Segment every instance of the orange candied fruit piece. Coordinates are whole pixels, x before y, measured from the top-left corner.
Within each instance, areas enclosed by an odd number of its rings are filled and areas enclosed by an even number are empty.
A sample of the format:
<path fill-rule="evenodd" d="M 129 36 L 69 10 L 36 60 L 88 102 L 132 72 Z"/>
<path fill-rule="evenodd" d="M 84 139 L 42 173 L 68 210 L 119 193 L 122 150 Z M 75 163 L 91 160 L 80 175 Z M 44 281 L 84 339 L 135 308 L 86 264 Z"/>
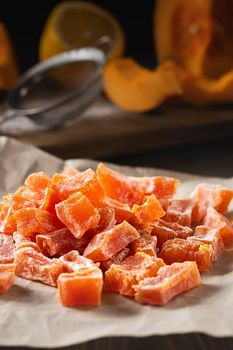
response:
<path fill-rule="evenodd" d="M 41 252 L 41 250 L 39 246 L 34 242 L 32 240 L 30 237 L 26 237 L 21 233 L 16 231 L 13 233 L 13 237 L 16 251 L 18 249 L 19 249 L 27 247 L 30 247 L 39 252 Z"/>
<path fill-rule="evenodd" d="M 228 247 L 233 241 L 233 226 L 231 222 L 224 216 L 218 212 L 212 207 L 207 208 L 207 213 L 204 219 L 204 225 L 208 227 L 213 229 L 218 230 L 225 247 Z"/>
<path fill-rule="evenodd" d="M 25 181 L 25 185 L 32 191 L 36 192 L 40 192 L 46 189 L 49 185 L 51 181 L 51 179 L 46 173 L 41 171 L 42 172 L 39 172 L 33 173 L 28 176 Z"/>
<path fill-rule="evenodd" d="M 57 216 L 63 224 L 67 226 L 67 227 L 76 238 L 79 238 L 83 236 L 85 232 L 92 228 L 96 227 L 100 219 L 100 215 L 97 209 L 93 205 L 91 201 L 84 195 L 80 192 L 77 193 L 65 200 L 61 202 L 56 205 L 56 210 Z"/>
<path fill-rule="evenodd" d="M 130 255 L 131 251 L 129 247 L 126 247 L 114 255 L 109 259 L 101 262 L 101 268 L 105 271 L 109 269 L 112 264 L 117 264 L 117 265 L 121 263 Z"/>
<path fill-rule="evenodd" d="M 60 198 L 55 190 L 51 188 L 46 188 L 45 191 L 43 198 L 40 205 L 40 209 L 45 210 L 49 212 L 54 215 L 56 215 L 55 206 L 57 204 L 60 202 Z"/>
<path fill-rule="evenodd" d="M 149 195 L 153 194 L 155 195 L 157 199 L 161 200 L 161 202 L 163 202 L 171 198 L 175 195 L 177 187 L 179 184 L 179 180 L 170 177 L 164 176 L 157 176 L 153 177 L 143 177 L 138 180 L 142 183 L 145 190 L 145 195 Z"/>
<path fill-rule="evenodd" d="M 84 252 L 84 256 L 89 258 L 96 262 L 99 261 L 103 261 L 107 260 L 124 248 L 130 243 L 138 238 L 139 238 L 139 234 L 137 230 L 131 225 L 125 221 L 124 222 L 116 226 L 110 230 L 97 234 L 90 242 Z"/>
<path fill-rule="evenodd" d="M 145 225 L 150 224 L 154 221 L 159 219 L 165 215 L 165 212 L 161 206 L 159 201 L 154 195 L 150 195 L 142 205 L 136 205 L 138 204 L 133 205 L 132 211 L 134 215 L 131 220 L 133 222 L 140 225 Z"/>
<path fill-rule="evenodd" d="M 157 276 L 150 278 L 146 278 L 140 282 L 138 286 L 135 287 L 136 292 L 135 297 L 136 301 L 142 304 L 163 305 L 167 303 L 176 296 L 182 293 L 190 290 L 201 285 L 200 274 L 197 267 L 197 263 L 193 262 L 186 261 L 181 263 L 174 263 L 171 265 L 162 267 L 158 272 Z"/>
<path fill-rule="evenodd" d="M 186 226 L 182 226 L 177 223 L 173 222 L 169 223 L 164 220 L 160 219 L 157 223 L 153 223 L 151 234 L 157 237 L 157 246 L 160 250 L 161 249 L 164 243 L 168 240 L 176 238 L 180 238 L 185 239 L 191 235 L 193 231 L 190 227 Z"/>
<path fill-rule="evenodd" d="M 15 212 L 14 217 L 17 227 L 17 231 L 21 233 L 25 236 L 32 236 L 39 233 L 44 234 L 55 230 L 63 226 L 61 222 L 57 218 L 57 217 L 44 210 L 36 208 L 24 208 Z"/>
<path fill-rule="evenodd" d="M 195 203 L 193 200 L 188 198 L 189 199 L 182 199 L 180 200 L 176 199 L 172 199 L 166 210 L 166 214 L 163 218 L 163 220 L 170 222 L 175 222 L 183 226 L 187 226 L 190 227 L 191 225 L 192 213 Z"/>
<path fill-rule="evenodd" d="M 36 236 L 36 243 L 43 253 L 50 254 L 48 255 L 52 257 L 57 255 L 61 255 L 65 254 L 71 250 L 76 249 L 78 249 L 79 245 L 79 242 L 70 231 L 66 228 L 63 228 L 58 230 L 47 233 L 48 234 L 40 235 L 40 234 Z"/>
<path fill-rule="evenodd" d="M 131 210 L 129 206 L 128 205 L 117 200 L 113 199 L 109 197 L 105 197 L 104 204 L 108 207 L 113 209 L 115 213 L 115 219 L 117 223 L 120 223 L 124 221 L 125 220 L 127 221 L 133 215 Z"/>
<path fill-rule="evenodd" d="M 100 163 L 97 168 L 97 176 L 99 181 L 105 192 L 105 195 L 120 202 L 127 204 L 131 206 L 136 203 L 140 205 L 143 201 L 144 191 L 137 178 L 129 177 L 125 175 L 112 170 L 105 165 Z"/>
<path fill-rule="evenodd" d="M 36 204 L 33 197 L 31 193 L 28 194 L 28 196 L 25 196 L 24 191 L 25 190 L 22 186 L 16 193 L 12 194 L 8 194 L 8 195 L 4 197 L 4 201 L 2 207 L 1 217 L 0 230 L 1 232 L 10 233 L 12 234 L 16 229 L 16 223 L 13 214 L 20 209 L 25 208 L 32 207 L 36 207 Z"/>
<path fill-rule="evenodd" d="M 196 204 L 194 208 L 193 213 L 192 222 L 198 222 L 203 219 L 207 212 L 208 207 L 211 206 L 215 209 L 220 213 L 224 214 L 227 210 L 229 204 L 233 197 L 233 191 L 221 187 L 217 185 L 208 184 L 202 183 L 204 184 L 200 184 L 196 187 L 191 195 L 194 200 L 195 200 Z"/>
<path fill-rule="evenodd" d="M 74 250 L 64 255 L 60 259 L 64 264 L 64 273 L 61 274 L 58 279 L 58 292 L 59 298 L 62 304 L 69 307 L 76 306 L 96 306 L 100 305 L 101 299 L 101 295 L 103 283 L 103 276 L 101 271 L 91 260 L 79 255 L 77 251 Z"/>
<path fill-rule="evenodd" d="M 196 240 L 206 244 L 211 244 L 213 248 L 213 261 L 216 261 L 223 252 L 224 252 L 225 248 L 224 244 L 218 230 L 215 228 L 210 229 L 209 227 L 202 225 L 196 227 L 194 235 L 190 237 L 188 237 L 188 240 Z"/>
<path fill-rule="evenodd" d="M 59 298 L 61 302 L 64 306 L 70 307 L 81 306 L 99 306 L 101 303 L 101 296 L 103 284 L 103 278 L 102 271 L 98 267 L 94 266 L 80 268 L 72 273 L 62 273 L 58 278 L 58 292 Z"/>
<path fill-rule="evenodd" d="M 132 206 L 135 204 L 142 204 L 145 195 L 150 195 L 154 194 L 159 200 L 172 197 L 176 193 L 176 188 L 179 182 L 175 179 L 167 177 L 142 177 L 140 178 L 128 176 L 117 172 L 100 163 L 97 168 L 97 176 L 101 185 L 105 192 L 106 196 Z"/>
<path fill-rule="evenodd" d="M 15 264 L 13 263 L 1 264 L 0 262 L 0 294 L 3 294 L 9 291 L 13 285 L 15 277 Z"/>
<path fill-rule="evenodd" d="M 58 259 L 50 259 L 46 257 L 41 253 L 30 247 L 27 247 L 16 250 L 15 257 L 15 261 L 16 269 L 15 271 L 16 275 L 30 280 L 40 281 L 46 284 L 53 286 L 57 286 L 57 279 L 59 275 L 63 272 L 64 267 L 64 263 Z"/>
<path fill-rule="evenodd" d="M 70 251 L 59 258 L 60 261 L 63 261 L 64 265 L 64 272 L 74 272 L 83 267 L 96 266 L 93 261 L 79 254 L 80 253 L 76 250 L 72 250 Z"/>
<path fill-rule="evenodd" d="M 176 238 L 165 242 L 159 255 L 159 257 L 163 259 L 165 263 L 169 265 L 175 262 L 194 261 L 196 262 L 199 270 L 203 272 L 208 271 L 211 266 L 213 258 L 213 249 L 211 244 L 205 244 L 201 242 L 194 240 L 187 240 Z"/>
<path fill-rule="evenodd" d="M 158 237 L 147 234 L 143 234 L 145 235 L 142 235 L 136 240 L 131 243 L 132 249 L 132 251 L 135 255 L 138 251 L 139 252 L 145 253 L 151 256 L 157 256 L 157 249 L 156 251 L 157 245 L 157 238 Z"/>
<path fill-rule="evenodd" d="M 15 249 L 14 245 L 14 241 L 12 235 L 3 233 L 0 232 L 0 264 L 4 264 L 11 263 L 14 261 L 14 249 Z"/>
<path fill-rule="evenodd" d="M 116 223 L 114 209 L 108 207 L 104 207 L 102 208 L 98 208 L 98 211 L 100 215 L 100 219 L 96 227 L 95 228 L 90 230 L 85 233 L 85 237 L 87 237 L 90 239 L 99 233 L 110 229 L 114 227 Z"/>
<path fill-rule="evenodd" d="M 134 286 L 138 284 L 142 280 L 147 277 L 155 276 L 158 270 L 165 265 L 162 259 L 156 258 L 143 253 L 137 253 L 136 255 L 130 256 L 124 260 L 121 264 L 117 265 L 115 264 L 111 265 L 109 269 L 105 273 L 105 282 L 104 287 L 106 291 L 115 292 L 125 295 L 130 296 L 134 296 L 135 293 Z"/>
<path fill-rule="evenodd" d="M 60 174 L 54 174 L 52 180 L 54 188 L 58 193 L 61 199 L 64 200 L 76 193 L 80 192 L 88 198 L 94 205 L 98 205 L 102 203 L 104 199 L 104 191 L 99 183 L 95 173 L 92 169 L 87 169 L 86 171 L 78 173 L 72 176 L 68 176 Z"/>

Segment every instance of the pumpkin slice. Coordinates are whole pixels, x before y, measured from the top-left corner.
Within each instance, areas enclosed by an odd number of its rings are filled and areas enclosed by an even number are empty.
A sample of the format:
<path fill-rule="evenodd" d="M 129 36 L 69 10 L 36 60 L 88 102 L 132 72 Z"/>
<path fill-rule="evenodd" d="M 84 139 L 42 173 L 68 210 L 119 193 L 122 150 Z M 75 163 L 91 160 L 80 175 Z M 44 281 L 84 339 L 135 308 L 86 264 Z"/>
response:
<path fill-rule="evenodd" d="M 233 3 L 227 0 L 172 0 L 160 0 L 156 1 L 154 28 L 156 50 L 160 63 L 170 58 L 194 75 L 198 75 L 205 76 L 209 78 L 218 78 L 233 68 L 233 37 L 232 33 L 233 29 L 232 17 Z"/>
<path fill-rule="evenodd" d="M 151 71 L 139 65 L 131 58 L 119 58 L 109 62 L 109 63 L 104 70 L 103 75 L 103 82 L 105 93 L 112 102 L 122 109 L 132 112 L 141 112 L 150 110 L 157 107 L 163 103 L 168 97 L 181 94 L 181 90 L 180 86 L 173 71 L 169 70 L 161 70 L 159 67 L 156 71 Z"/>
<path fill-rule="evenodd" d="M 182 88 L 182 94 L 181 99 L 185 101 L 194 105 L 201 106 L 211 104 L 217 104 L 225 102 L 233 102 L 233 68 L 218 78 L 213 79 L 208 77 L 201 74 L 196 75 L 190 72 L 186 69 L 177 64 L 173 61 L 166 61 L 161 64 L 161 69 L 171 70 L 171 71 L 175 72 L 178 81 Z"/>

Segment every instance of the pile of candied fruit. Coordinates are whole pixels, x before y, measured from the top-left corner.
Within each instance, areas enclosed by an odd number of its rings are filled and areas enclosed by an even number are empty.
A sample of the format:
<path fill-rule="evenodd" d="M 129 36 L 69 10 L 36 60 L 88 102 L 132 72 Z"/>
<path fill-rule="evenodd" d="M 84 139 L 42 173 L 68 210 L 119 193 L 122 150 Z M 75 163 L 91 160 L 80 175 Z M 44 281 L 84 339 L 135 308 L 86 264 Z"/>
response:
<path fill-rule="evenodd" d="M 233 196 L 233 191 L 216 185 L 200 184 L 195 188 L 190 198 L 182 199 L 173 199 L 179 180 L 163 176 L 151 177 L 130 177 L 114 171 L 100 163 L 96 171 L 89 169 L 83 172 L 68 167 L 61 173 L 55 173 L 51 179 L 45 172 L 34 173 L 28 176 L 24 185 L 15 192 L 4 196 L 0 208 L 0 293 L 5 293 L 13 286 L 15 276 L 41 282 L 58 288 L 58 296 L 63 306 L 98 306 L 101 302 L 102 290 L 117 293 L 133 298 L 139 303 L 146 304 L 163 305 L 179 294 L 199 286 L 201 282 L 200 273 L 208 271 L 212 265 L 231 244 L 233 240 L 233 225 L 224 215 Z"/>

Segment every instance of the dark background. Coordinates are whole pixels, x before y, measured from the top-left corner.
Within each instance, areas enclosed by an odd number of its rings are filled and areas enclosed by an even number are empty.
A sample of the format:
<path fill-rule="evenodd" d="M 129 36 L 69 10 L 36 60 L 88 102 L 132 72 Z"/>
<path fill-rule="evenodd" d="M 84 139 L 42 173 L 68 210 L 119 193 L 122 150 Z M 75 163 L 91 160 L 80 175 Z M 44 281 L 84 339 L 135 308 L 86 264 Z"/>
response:
<path fill-rule="evenodd" d="M 43 27 L 54 6 L 63 1 L 53 0 L 34 0 L 29 2 L 16 0 L 14 1 L 4 1 L 4 6 L 1 5 L 0 17 L 6 25 L 12 40 L 21 72 L 38 61 L 38 49 L 39 41 Z M 155 63 L 155 58 L 153 40 L 153 20 L 154 0 L 121 1 L 113 0 L 96 0 L 91 2 L 101 6 L 110 11 L 118 19 L 122 26 L 126 36 L 126 55 L 135 57 L 139 62 L 152 67 Z"/>

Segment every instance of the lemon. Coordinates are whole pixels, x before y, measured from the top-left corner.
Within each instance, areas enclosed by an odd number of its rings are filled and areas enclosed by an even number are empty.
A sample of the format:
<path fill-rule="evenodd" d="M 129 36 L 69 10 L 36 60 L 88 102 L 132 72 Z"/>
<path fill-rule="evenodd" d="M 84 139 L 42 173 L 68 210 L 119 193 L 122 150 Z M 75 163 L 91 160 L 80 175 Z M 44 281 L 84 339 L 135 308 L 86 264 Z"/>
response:
<path fill-rule="evenodd" d="M 123 54 L 125 44 L 125 40 L 122 28 L 114 16 L 105 10 L 89 2 L 81 1 L 75 1 L 71 2 L 67 1 L 59 4 L 54 8 L 47 21 L 42 34 L 39 47 L 39 56 L 41 61 L 45 60 L 52 56 L 71 49 L 87 46 L 98 45 L 102 39 L 109 38 L 111 45 L 102 45 L 102 49 L 107 53 L 109 59 L 118 57 Z"/>

